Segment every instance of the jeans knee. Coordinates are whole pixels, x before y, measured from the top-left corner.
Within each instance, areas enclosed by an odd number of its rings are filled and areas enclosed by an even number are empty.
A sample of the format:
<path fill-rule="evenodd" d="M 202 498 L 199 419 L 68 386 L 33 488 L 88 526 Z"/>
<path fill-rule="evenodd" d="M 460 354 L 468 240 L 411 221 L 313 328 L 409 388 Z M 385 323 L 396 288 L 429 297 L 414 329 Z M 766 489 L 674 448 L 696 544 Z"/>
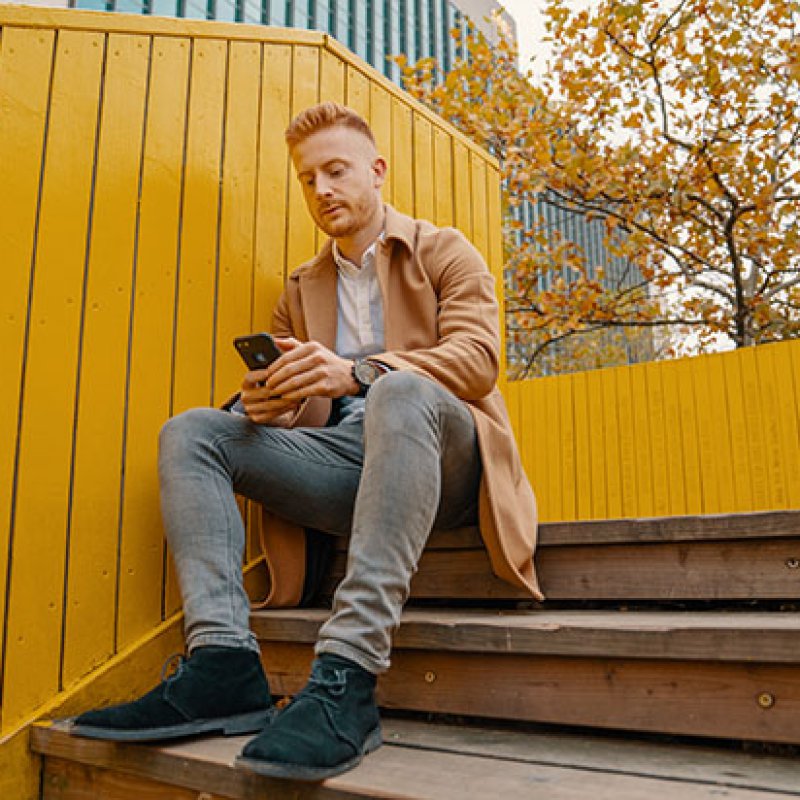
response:
<path fill-rule="evenodd" d="M 384 423 L 408 424 L 409 419 L 436 408 L 439 387 L 432 380 L 408 371 L 393 371 L 380 378 L 369 391 L 366 402 L 366 419 L 380 418 Z"/>
<path fill-rule="evenodd" d="M 210 441 L 218 424 L 219 415 L 226 413 L 210 408 L 194 408 L 177 415 L 163 424 L 159 436 L 159 456 L 162 462 L 167 461 L 183 460 L 195 456 L 203 449 L 203 445 Z"/>

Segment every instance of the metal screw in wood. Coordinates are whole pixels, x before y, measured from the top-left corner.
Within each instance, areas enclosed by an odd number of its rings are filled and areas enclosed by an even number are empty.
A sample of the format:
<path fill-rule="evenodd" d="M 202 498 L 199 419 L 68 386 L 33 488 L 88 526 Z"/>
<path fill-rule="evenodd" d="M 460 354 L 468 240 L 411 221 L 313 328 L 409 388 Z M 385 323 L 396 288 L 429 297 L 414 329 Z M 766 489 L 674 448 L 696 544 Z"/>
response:
<path fill-rule="evenodd" d="M 785 562 L 786 567 L 790 569 L 796 569 L 800 568 L 800 559 L 796 558 L 788 558 Z"/>
<path fill-rule="evenodd" d="M 773 707 L 775 703 L 775 699 L 774 695 L 768 692 L 763 692 L 758 695 L 757 700 L 759 706 L 764 709 L 768 709 Z"/>
<path fill-rule="evenodd" d="M 430 684 L 434 683 L 437 677 L 434 671 L 426 671 L 424 678 L 425 682 Z"/>

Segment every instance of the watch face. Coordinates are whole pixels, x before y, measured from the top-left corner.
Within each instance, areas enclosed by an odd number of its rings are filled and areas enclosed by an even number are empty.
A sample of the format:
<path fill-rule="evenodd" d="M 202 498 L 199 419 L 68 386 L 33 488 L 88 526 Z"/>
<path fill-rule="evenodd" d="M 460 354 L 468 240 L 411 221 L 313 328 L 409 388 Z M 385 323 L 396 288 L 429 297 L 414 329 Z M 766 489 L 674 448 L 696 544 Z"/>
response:
<path fill-rule="evenodd" d="M 354 374 L 357 381 L 364 386 L 371 386 L 384 372 L 375 364 L 368 361 L 356 361 L 354 368 Z"/>

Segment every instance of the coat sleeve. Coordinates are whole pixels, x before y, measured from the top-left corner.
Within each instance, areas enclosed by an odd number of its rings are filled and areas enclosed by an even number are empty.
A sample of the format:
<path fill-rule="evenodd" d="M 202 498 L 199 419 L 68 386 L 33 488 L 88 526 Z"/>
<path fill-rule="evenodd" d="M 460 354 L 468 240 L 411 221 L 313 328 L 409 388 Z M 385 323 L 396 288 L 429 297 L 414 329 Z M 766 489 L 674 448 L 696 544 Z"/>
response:
<path fill-rule="evenodd" d="M 439 230 L 431 238 L 435 240 L 434 246 L 420 248 L 419 259 L 431 259 L 425 266 L 437 296 L 437 317 L 438 341 L 434 346 L 410 351 L 393 351 L 377 354 L 372 357 L 397 370 L 409 369 L 433 379 L 461 399 L 469 401 L 477 400 L 492 392 L 498 376 L 500 343 L 498 309 L 495 291 L 495 281 L 482 257 L 460 232 L 452 228 Z"/>

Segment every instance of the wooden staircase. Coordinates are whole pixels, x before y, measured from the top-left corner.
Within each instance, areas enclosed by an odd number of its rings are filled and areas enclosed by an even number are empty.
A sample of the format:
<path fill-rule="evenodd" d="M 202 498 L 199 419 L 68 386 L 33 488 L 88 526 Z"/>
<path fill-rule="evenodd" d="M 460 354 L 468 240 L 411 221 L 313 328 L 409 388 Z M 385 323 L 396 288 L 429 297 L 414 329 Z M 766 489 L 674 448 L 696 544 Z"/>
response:
<path fill-rule="evenodd" d="M 412 600 L 395 639 L 392 669 L 379 682 L 379 700 L 386 714 L 385 746 L 354 772 L 316 787 L 265 781 L 236 773 L 230 765 L 242 741 L 208 739 L 165 748 L 114 745 L 77 739 L 54 728 L 37 728 L 32 747 L 45 757 L 44 800 L 75 800 L 86 797 L 214 800 L 218 798 L 351 797 L 442 798 L 470 797 L 616 798 L 735 798 L 800 797 L 800 759 L 744 753 L 740 741 L 779 743 L 792 753 L 800 735 L 800 511 L 729 516 L 543 525 L 537 562 L 548 602 L 535 605 L 492 576 L 475 530 L 435 533 L 414 579 Z M 323 608 L 255 613 L 253 619 L 274 693 L 290 695 L 304 684 Z M 729 740 L 726 749 L 670 743 L 654 733 Z M 324 591 L 330 592 L 342 573 L 344 552 L 337 552 Z M 460 724 L 432 724 L 430 714 L 456 716 Z M 392 713 L 422 712 L 412 719 L 397 719 Z M 600 738 L 598 728 L 616 731 Z"/>

